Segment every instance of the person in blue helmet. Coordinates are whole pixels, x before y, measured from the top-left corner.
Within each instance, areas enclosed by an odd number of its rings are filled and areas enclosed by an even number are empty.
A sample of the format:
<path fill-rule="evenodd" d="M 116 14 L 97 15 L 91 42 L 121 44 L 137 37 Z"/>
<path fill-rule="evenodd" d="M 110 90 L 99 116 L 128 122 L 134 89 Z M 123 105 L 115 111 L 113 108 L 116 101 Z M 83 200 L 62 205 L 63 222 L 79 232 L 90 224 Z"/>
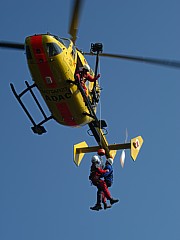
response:
<path fill-rule="evenodd" d="M 106 161 L 105 165 L 104 170 L 108 170 L 107 172 L 102 175 L 103 176 L 106 183 L 108 187 L 111 187 L 113 183 L 113 169 L 112 164 L 113 166 L 113 160 L 112 158 L 108 158 Z"/>

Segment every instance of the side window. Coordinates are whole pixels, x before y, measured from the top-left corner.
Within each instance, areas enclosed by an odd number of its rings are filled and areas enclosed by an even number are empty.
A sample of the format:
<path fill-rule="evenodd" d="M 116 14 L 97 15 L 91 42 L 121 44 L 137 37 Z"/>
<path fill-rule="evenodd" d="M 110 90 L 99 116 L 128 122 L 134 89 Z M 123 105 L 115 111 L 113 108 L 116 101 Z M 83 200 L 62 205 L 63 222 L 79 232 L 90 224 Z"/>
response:
<path fill-rule="evenodd" d="M 62 51 L 62 49 L 55 43 L 47 43 L 46 45 L 48 56 L 51 57 L 55 56 L 61 53 Z"/>
<path fill-rule="evenodd" d="M 26 55 L 27 59 L 30 59 L 28 60 L 32 59 L 32 56 L 29 46 L 26 45 Z"/>

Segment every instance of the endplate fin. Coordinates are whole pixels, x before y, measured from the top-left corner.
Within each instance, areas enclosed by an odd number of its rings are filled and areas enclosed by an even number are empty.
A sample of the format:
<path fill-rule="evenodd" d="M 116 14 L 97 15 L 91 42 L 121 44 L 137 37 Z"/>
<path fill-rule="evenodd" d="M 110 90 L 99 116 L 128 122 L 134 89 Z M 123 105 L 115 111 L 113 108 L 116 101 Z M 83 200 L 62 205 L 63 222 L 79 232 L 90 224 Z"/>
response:
<path fill-rule="evenodd" d="M 87 143 L 84 141 L 85 142 L 81 142 L 79 143 L 74 145 L 74 161 L 77 166 L 79 166 L 84 155 L 85 153 L 81 150 L 84 148 L 88 147 Z"/>
<path fill-rule="evenodd" d="M 142 146 L 143 142 L 143 138 L 141 136 L 137 136 L 139 137 L 136 137 L 132 139 L 131 140 L 131 156 L 133 160 L 134 161 L 135 161 Z"/>

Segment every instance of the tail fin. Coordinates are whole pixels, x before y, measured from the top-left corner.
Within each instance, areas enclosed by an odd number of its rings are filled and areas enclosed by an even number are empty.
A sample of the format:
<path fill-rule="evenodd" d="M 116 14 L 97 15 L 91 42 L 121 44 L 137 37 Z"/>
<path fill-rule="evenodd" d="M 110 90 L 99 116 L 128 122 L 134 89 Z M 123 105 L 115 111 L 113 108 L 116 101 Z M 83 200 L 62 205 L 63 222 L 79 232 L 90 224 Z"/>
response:
<path fill-rule="evenodd" d="M 140 136 L 137 137 L 132 139 L 131 140 L 131 156 L 133 160 L 134 161 L 135 161 L 137 157 L 141 147 L 142 147 L 143 142 L 143 138 Z"/>
<path fill-rule="evenodd" d="M 83 149 L 86 148 L 88 148 L 88 146 L 86 142 L 85 141 L 80 143 L 79 143 L 75 145 L 74 146 L 74 161 L 77 166 L 79 166 L 83 157 L 85 153 L 84 151 L 83 153 Z"/>

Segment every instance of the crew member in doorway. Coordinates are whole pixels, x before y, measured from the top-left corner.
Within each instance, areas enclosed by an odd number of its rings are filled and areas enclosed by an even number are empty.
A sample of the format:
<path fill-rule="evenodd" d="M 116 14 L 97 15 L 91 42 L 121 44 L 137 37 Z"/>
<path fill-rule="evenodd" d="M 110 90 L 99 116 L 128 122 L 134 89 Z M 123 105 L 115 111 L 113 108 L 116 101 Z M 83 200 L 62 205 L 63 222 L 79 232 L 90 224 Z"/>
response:
<path fill-rule="evenodd" d="M 93 82 L 95 82 L 100 76 L 100 74 L 99 74 L 95 77 L 92 76 L 89 72 L 90 72 L 90 68 L 88 64 L 83 65 L 85 66 L 78 68 L 80 69 L 76 71 L 75 76 L 76 80 L 78 80 L 81 84 L 82 88 L 83 88 L 85 93 L 86 93 L 87 96 L 88 94 L 87 88 L 86 85 L 86 81 Z"/>

